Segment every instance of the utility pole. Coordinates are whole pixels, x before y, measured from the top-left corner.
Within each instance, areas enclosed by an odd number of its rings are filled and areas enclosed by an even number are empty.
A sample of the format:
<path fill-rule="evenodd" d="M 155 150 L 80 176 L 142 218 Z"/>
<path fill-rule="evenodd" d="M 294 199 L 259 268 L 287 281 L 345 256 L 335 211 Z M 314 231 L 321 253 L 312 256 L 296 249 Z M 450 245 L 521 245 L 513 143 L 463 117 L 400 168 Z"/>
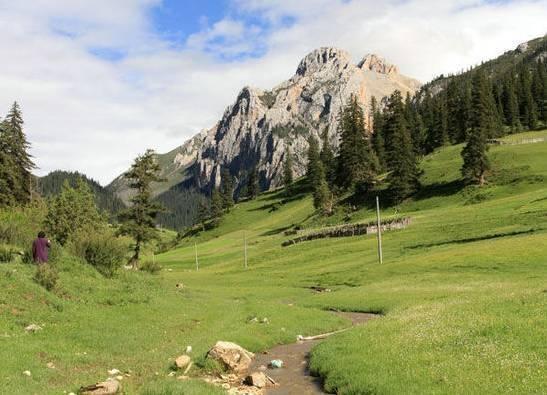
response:
<path fill-rule="evenodd" d="M 246 232 L 244 232 L 244 266 L 246 270 L 248 266 L 247 261 L 247 243 Z"/>
<path fill-rule="evenodd" d="M 378 255 L 379 263 L 382 264 L 383 262 L 382 246 L 381 233 L 381 226 L 380 211 L 379 198 L 380 197 L 376 196 L 377 220 L 377 233 L 378 251 Z"/>
<path fill-rule="evenodd" d="M 198 255 L 197 248 L 197 244 L 195 241 L 195 259 L 196 267 L 196 271 L 199 271 L 199 266 Z"/>

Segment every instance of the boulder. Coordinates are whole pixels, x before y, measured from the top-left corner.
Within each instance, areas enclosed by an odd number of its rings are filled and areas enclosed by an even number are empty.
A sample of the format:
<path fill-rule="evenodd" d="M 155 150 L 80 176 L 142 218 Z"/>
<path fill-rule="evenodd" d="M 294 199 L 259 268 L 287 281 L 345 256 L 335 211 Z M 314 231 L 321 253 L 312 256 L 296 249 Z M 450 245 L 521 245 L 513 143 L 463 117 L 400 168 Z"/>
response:
<path fill-rule="evenodd" d="M 121 387 L 120 383 L 116 380 L 110 379 L 109 380 L 92 385 L 85 387 L 80 388 L 80 394 L 85 395 L 112 395 L 116 394 L 120 391 Z"/>
<path fill-rule="evenodd" d="M 255 372 L 245 378 L 245 384 L 259 388 L 265 388 L 268 382 L 267 376 L 262 372 Z"/>
<path fill-rule="evenodd" d="M 179 369 L 183 369 L 187 367 L 191 362 L 191 358 L 189 356 L 185 355 L 181 355 L 175 359 L 175 366 Z"/>
<path fill-rule="evenodd" d="M 212 349 L 208 352 L 207 356 L 222 363 L 226 368 L 237 373 L 245 372 L 249 367 L 252 361 L 254 354 L 246 350 L 240 346 L 232 342 L 218 341 Z"/>

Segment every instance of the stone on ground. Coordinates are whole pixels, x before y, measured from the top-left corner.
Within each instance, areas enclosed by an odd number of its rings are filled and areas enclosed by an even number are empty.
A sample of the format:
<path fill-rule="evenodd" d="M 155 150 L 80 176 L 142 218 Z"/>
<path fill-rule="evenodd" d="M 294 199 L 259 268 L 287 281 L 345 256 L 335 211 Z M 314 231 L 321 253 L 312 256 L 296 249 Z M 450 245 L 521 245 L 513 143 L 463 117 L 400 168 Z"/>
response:
<path fill-rule="evenodd" d="M 246 377 L 245 382 L 248 385 L 253 386 L 258 388 L 262 388 L 266 387 L 268 381 L 266 375 L 262 372 L 255 372 L 250 375 Z"/>
<path fill-rule="evenodd" d="M 80 394 L 85 395 L 115 395 L 120 391 L 121 387 L 120 383 L 116 380 L 110 379 L 109 380 L 92 385 L 85 387 L 80 388 Z"/>
<path fill-rule="evenodd" d="M 252 361 L 254 354 L 246 350 L 240 346 L 232 342 L 218 341 L 212 349 L 208 352 L 207 356 L 222 363 L 226 368 L 237 373 L 243 373 L 248 369 Z"/>
<path fill-rule="evenodd" d="M 30 332 L 34 332 L 32 333 L 39 331 L 43 329 L 43 328 L 38 325 L 34 324 L 31 324 L 26 327 L 25 326 L 25 331 Z"/>
<path fill-rule="evenodd" d="M 175 359 L 175 366 L 179 369 L 183 369 L 187 367 L 191 362 L 191 358 L 187 355 L 181 355 Z"/>

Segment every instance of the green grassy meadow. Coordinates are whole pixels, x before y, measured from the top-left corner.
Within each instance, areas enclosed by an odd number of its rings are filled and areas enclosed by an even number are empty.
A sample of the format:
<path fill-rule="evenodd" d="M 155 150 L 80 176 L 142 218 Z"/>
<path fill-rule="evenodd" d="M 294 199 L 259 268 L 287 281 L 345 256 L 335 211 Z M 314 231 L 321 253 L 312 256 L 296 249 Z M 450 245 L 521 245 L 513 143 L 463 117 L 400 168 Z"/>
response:
<path fill-rule="evenodd" d="M 238 203 L 217 228 L 183 240 L 179 247 L 156 257 L 165 269 L 158 275 L 125 271 L 108 280 L 93 269 L 66 255 L 59 263 L 60 289 L 52 294 L 32 281 L 34 268 L 18 263 L 0 264 L 0 392 L 14 394 L 61 394 L 106 378 L 108 369 L 116 368 L 131 375 L 121 382 L 126 394 L 214 394 L 220 391 L 198 381 L 182 382 L 167 376 L 174 359 L 191 344 L 196 365 L 194 376 L 210 368 L 203 356 L 217 340 L 233 341 L 252 351 L 262 351 L 276 344 L 294 342 L 297 335 L 312 335 L 349 326 L 349 322 L 330 313 L 329 309 L 382 313 L 383 317 L 327 339 L 312 351 L 311 369 L 323 377 L 328 391 L 344 394 L 547 394 L 547 142 L 532 144 L 492 146 L 490 152 L 493 170 L 486 188 L 462 187 L 459 182 L 460 146 L 447 147 L 423 159 L 422 191 L 414 198 L 396 207 L 383 207 L 382 216 L 404 215 L 413 218 L 410 228 L 383 234 L 384 264 L 378 264 L 375 236 L 323 239 L 281 248 L 285 230 L 295 226 L 314 228 L 325 225 L 374 219 L 375 212 L 372 206 L 355 211 L 343 207 L 333 216 L 323 220 L 314 216 L 310 197 L 304 194 L 284 204 L 282 192 L 263 193 L 257 200 Z M 23 328 L 32 322 L 43 326 L 43 331 L 27 334 Z M 518 134 L 518 138 L 547 137 L 547 131 Z M 248 240 L 248 268 L 244 270 L 243 239 Z M 308 287 L 318 285 L 330 288 L 330 293 L 313 293 Z M 252 318 L 268 318 L 268 323 L 252 322 Z M 195 244 L 198 252 L 199 272 L 195 264 Z M 22 374 L 30 369 L 31 378 Z M 55 369 L 45 366 L 53 361 Z"/>

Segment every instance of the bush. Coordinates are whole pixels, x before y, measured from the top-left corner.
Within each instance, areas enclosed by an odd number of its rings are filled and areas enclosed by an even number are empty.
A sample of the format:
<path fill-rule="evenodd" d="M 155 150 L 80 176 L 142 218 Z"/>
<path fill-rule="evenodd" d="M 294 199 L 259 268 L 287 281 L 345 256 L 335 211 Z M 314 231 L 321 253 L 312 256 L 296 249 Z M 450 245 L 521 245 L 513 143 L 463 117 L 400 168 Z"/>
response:
<path fill-rule="evenodd" d="M 48 264 L 42 264 L 38 266 L 36 272 L 34 276 L 34 280 L 49 291 L 55 290 L 57 284 L 58 278 L 58 274 L 56 269 L 52 265 Z"/>
<path fill-rule="evenodd" d="M 86 234 L 81 233 L 74 237 L 72 241 L 73 250 L 76 256 L 81 258 L 94 267 L 102 274 L 106 277 L 112 277 L 124 263 L 127 249 L 125 243 L 109 232 L 104 232 L 95 234 L 91 233 Z"/>
<path fill-rule="evenodd" d="M 30 245 L 41 229 L 43 220 L 47 209 L 44 202 L 38 201 L 29 206 L 21 208 L 10 208 L 0 209 L 0 243 L 3 243 L 16 246 L 20 248 L 26 247 Z"/>
<path fill-rule="evenodd" d="M 11 262 L 14 253 L 11 247 L 3 245 L 0 245 L 0 263 L 7 263 Z"/>
<path fill-rule="evenodd" d="M 146 261 L 145 261 L 141 264 L 139 269 L 142 271 L 145 271 L 151 274 L 155 274 L 159 273 L 162 269 L 161 265 L 155 261 L 152 261 L 148 260 Z"/>

